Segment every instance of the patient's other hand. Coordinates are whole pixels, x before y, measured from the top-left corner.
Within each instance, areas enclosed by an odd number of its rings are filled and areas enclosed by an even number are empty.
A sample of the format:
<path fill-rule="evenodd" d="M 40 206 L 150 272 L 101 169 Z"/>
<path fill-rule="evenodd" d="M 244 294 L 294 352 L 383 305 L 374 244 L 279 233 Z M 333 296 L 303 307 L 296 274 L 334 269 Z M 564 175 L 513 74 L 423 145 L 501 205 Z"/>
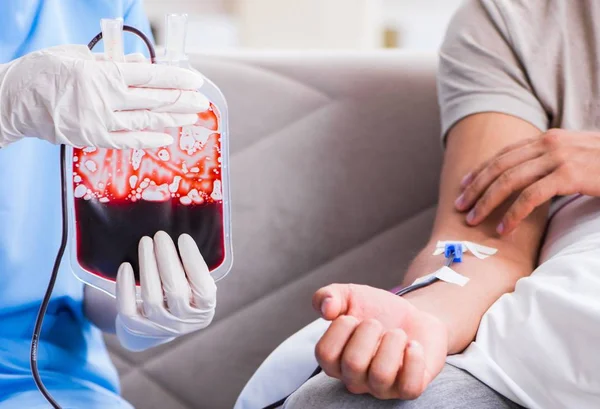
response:
<path fill-rule="evenodd" d="M 416 399 L 443 367 L 448 349 L 447 328 L 439 319 L 414 307 L 409 301 L 387 291 L 363 285 L 343 284 L 334 284 L 318 290 L 313 297 L 313 306 L 324 318 L 333 322 L 316 346 L 316 357 L 325 373 L 342 381 L 350 392 L 357 394 L 369 393 L 380 399 Z"/>

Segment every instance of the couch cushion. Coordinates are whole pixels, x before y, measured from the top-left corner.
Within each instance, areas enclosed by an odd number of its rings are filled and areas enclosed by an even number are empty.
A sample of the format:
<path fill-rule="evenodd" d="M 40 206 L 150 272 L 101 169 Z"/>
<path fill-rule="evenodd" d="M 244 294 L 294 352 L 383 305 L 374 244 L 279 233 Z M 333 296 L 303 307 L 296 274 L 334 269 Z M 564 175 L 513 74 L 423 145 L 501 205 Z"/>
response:
<path fill-rule="evenodd" d="M 277 344 L 316 317 L 309 304 L 313 290 L 332 282 L 355 282 L 390 288 L 401 280 L 404 268 L 428 237 L 436 197 L 441 155 L 435 85 L 435 57 L 383 52 L 358 54 L 350 53 L 268 53 L 227 56 L 194 56 L 193 64 L 221 87 L 229 103 L 231 127 L 231 162 L 234 268 L 219 285 L 218 311 L 214 323 L 208 328 L 152 350 L 134 354 L 122 350 L 113 336 L 106 339 L 120 369 L 125 397 L 139 408 L 170 407 L 224 409 L 232 407 L 235 399 L 254 370 Z"/>

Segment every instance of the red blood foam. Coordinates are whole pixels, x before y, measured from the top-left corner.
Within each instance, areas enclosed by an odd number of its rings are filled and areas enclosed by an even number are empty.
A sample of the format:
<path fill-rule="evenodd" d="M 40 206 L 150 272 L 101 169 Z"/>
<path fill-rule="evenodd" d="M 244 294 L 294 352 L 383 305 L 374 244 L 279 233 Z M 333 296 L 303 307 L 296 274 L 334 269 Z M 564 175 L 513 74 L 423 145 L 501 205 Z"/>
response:
<path fill-rule="evenodd" d="M 151 201 L 161 201 L 188 196 L 189 200 L 183 199 L 182 204 L 209 202 L 218 202 L 222 200 L 221 167 L 221 146 L 216 109 L 212 105 L 209 110 L 198 114 L 198 121 L 195 126 L 169 130 L 175 137 L 176 143 L 170 146 L 152 150 L 113 150 L 89 148 L 74 150 L 73 164 L 73 172 L 75 180 L 75 197 L 89 199 L 93 197 L 103 201 L 134 201 L 143 199 Z"/>

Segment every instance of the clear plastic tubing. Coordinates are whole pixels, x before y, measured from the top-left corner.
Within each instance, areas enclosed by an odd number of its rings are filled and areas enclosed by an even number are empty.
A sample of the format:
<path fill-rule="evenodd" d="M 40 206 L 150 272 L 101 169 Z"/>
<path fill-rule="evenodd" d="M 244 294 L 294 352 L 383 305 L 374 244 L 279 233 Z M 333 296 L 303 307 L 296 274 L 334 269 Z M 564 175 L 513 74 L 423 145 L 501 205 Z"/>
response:
<path fill-rule="evenodd" d="M 168 14 L 166 18 L 165 55 L 166 62 L 176 64 L 186 59 L 185 50 L 186 37 L 188 14 Z"/>
<path fill-rule="evenodd" d="M 124 62 L 123 28 L 123 19 L 118 18 L 116 19 L 101 19 L 101 27 L 104 46 L 104 53 L 107 61 Z"/>

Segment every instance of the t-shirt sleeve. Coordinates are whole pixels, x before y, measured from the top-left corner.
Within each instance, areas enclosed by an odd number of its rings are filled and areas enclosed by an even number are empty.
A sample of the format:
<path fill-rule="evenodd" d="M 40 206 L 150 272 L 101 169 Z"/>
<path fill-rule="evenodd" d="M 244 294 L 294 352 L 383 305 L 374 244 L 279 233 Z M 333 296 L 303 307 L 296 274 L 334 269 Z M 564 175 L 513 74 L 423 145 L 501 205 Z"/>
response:
<path fill-rule="evenodd" d="M 506 15 L 494 0 L 470 0 L 465 2 L 452 19 L 439 54 L 438 87 L 438 95 L 441 113 L 442 133 L 444 140 L 449 130 L 460 120 L 470 115 L 485 112 L 498 112 L 518 117 L 532 124 L 542 131 L 548 130 L 549 118 L 542 105 L 536 97 L 520 58 L 518 45 L 512 44 L 510 34 L 506 28 Z"/>
<path fill-rule="evenodd" d="M 124 15 L 124 23 L 140 30 L 153 42 L 153 36 L 151 31 L 150 24 L 144 9 L 142 0 L 132 0 L 127 2 L 127 3 Z M 143 41 L 132 33 L 124 33 L 124 51 L 128 54 L 138 52 L 142 52 L 146 57 L 150 57 L 146 46 Z"/>

